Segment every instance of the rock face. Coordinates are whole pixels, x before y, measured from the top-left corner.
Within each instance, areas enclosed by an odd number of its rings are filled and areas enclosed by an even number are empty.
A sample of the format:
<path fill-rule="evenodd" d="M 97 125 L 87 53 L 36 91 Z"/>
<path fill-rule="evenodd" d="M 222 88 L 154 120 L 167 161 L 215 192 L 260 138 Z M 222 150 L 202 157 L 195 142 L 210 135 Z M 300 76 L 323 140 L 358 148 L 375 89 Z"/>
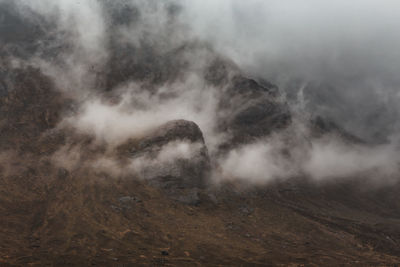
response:
<path fill-rule="evenodd" d="M 0 68 L 0 78 L 4 78 L 0 83 L 0 137 L 0 149 L 16 149 L 20 147 L 29 150 L 34 150 L 35 143 L 31 140 L 39 140 L 40 135 L 45 131 L 54 128 L 57 124 L 64 109 L 66 101 L 59 92 L 55 92 L 53 82 L 37 69 L 29 67 L 30 68 L 14 69 L 8 73 L 2 73 Z"/>
<path fill-rule="evenodd" d="M 220 108 L 223 115 L 221 121 L 221 130 L 231 133 L 232 137 L 230 140 L 227 140 L 228 146 L 233 146 L 238 144 L 247 143 L 261 137 L 266 136 L 275 130 L 283 128 L 290 124 L 291 120 L 291 116 L 288 106 L 284 102 L 279 100 L 276 86 L 266 82 L 258 82 L 252 79 L 246 78 L 242 76 L 235 76 L 231 82 L 232 84 L 226 91 L 220 102 Z"/>
<path fill-rule="evenodd" d="M 16 1 L 8 0 L 4 0 L 0 2 L 0 55 L 6 55 L 11 54 L 25 59 L 30 57 L 34 53 L 38 51 L 39 47 L 42 48 L 46 46 L 48 40 L 46 35 L 46 31 L 43 27 L 51 27 L 44 19 L 28 9 L 24 9 L 24 17 L 18 9 Z"/>
<path fill-rule="evenodd" d="M 334 122 L 328 119 L 324 118 L 321 117 L 321 116 L 317 116 L 311 120 L 310 123 L 310 127 L 312 130 L 313 137 L 318 138 L 328 134 L 335 135 L 341 138 L 342 140 L 354 143 L 365 143 L 365 141 L 358 137 L 353 135 L 338 125 Z"/>
<path fill-rule="evenodd" d="M 210 161 L 201 130 L 194 122 L 182 120 L 171 121 L 161 126 L 148 135 L 143 139 L 129 142 L 123 145 L 125 151 L 128 151 L 128 157 L 135 163 L 137 163 L 139 171 L 139 176 L 147 181 L 153 186 L 161 188 L 167 192 L 170 197 L 185 203 L 194 204 L 198 202 L 199 198 L 197 194 L 197 189 L 205 186 L 210 169 Z"/>
<path fill-rule="evenodd" d="M 200 129 L 197 124 L 191 121 L 181 120 L 175 120 L 166 123 L 158 128 L 152 133 L 148 136 L 141 140 L 139 144 L 139 149 L 142 150 L 154 149 L 155 146 L 159 148 L 173 141 L 185 141 L 194 143 L 199 142 L 204 144 L 204 140 L 203 135 Z"/>

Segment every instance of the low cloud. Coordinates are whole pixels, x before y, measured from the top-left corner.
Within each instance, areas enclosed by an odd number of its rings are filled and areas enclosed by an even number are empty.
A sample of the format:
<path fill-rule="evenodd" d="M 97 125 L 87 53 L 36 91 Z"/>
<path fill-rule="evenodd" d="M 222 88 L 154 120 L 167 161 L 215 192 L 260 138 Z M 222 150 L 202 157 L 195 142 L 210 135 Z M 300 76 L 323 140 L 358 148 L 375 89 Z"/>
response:
<path fill-rule="evenodd" d="M 303 167 L 306 174 L 317 180 L 321 180 L 333 178 L 339 178 L 343 179 L 363 176 L 367 178 L 379 179 L 383 180 L 388 179 L 394 179 L 399 171 L 399 152 L 394 149 L 392 145 L 385 145 L 373 147 L 346 143 L 332 138 L 313 142 L 312 148 L 309 152 L 309 157 L 305 162 Z"/>
<path fill-rule="evenodd" d="M 99 174 L 104 173 L 116 177 L 135 177 L 139 179 L 151 179 L 157 177 L 157 175 L 174 174 L 180 176 L 180 168 L 177 164 L 178 161 L 187 160 L 193 161 L 197 159 L 202 160 L 200 156 L 205 144 L 199 143 L 195 143 L 184 141 L 173 141 L 166 144 L 161 147 L 157 147 L 157 151 L 150 151 L 137 155 L 133 155 L 120 159 L 114 150 L 101 154 L 91 153 L 86 151 L 79 145 L 66 145 L 56 152 L 52 157 L 52 162 L 58 167 L 63 168 L 69 171 L 84 170 L 89 170 Z"/>
<path fill-rule="evenodd" d="M 233 180 L 238 179 L 249 183 L 260 184 L 265 184 L 277 179 L 285 179 L 290 177 L 294 173 L 291 173 L 292 166 L 287 166 L 290 162 L 284 159 L 282 154 L 274 147 L 270 144 L 261 142 L 244 146 L 233 150 L 228 153 L 227 157 L 222 160 L 221 165 L 223 179 Z"/>
<path fill-rule="evenodd" d="M 66 126 L 71 126 L 81 133 L 92 134 L 100 141 L 104 141 L 111 145 L 117 145 L 122 143 L 128 139 L 134 137 L 142 137 L 151 130 L 171 120 L 182 119 L 196 122 L 201 128 L 204 133 L 207 142 L 213 147 L 219 142 L 220 134 L 215 132 L 216 124 L 216 116 L 218 100 L 217 95 L 218 91 L 211 87 L 207 87 L 202 79 L 195 74 L 184 81 L 182 81 L 157 88 L 156 92 L 150 92 L 143 89 L 141 84 L 136 83 L 132 83 L 120 89 L 120 93 L 117 97 L 116 103 L 112 103 L 99 97 L 91 97 L 81 105 L 81 110 L 75 115 L 67 118 L 61 123 L 61 127 Z"/>
<path fill-rule="evenodd" d="M 322 138 L 292 142 L 289 144 L 277 135 L 273 138 L 242 146 L 229 152 L 220 162 L 222 173 L 221 180 L 239 180 L 252 184 L 267 184 L 276 180 L 284 180 L 297 177 L 306 177 L 318 182 L 358 178 L 373 180 L 378 183 L 385 183 L 396 180 L 400 169 L 399 152 L 391 145 L 371 146 L 351 143 L 336 136 L 326 136 Z"/>
<path fill-rule="evenodd" d="M 229 133 L 219 128 L 222 116 L 219 104 L 231 83 L 226 76 L 222 85 L 211 85 L 204 77 L 205 68 L 216 58 L 226 59 L 228 76 L 240 68 L 246 76 L 273 80 L 284 92 L 283 101 L 289 101 L 294 120 L 308 112 L 317 115 L 323 114 L 352 132 L 373 141 L 377 133 L 382 133 L 379 142 L 397 133 L 399 87 L 400 83 L 397 73 L 400 66 L 400 57 L 397 51 L 400 44 L 398 15 L 400 6 L 397 1 L 378 2 L 357 0 L 350 2 L 342 0 L 325 3 L 315 0 L 301 1 L 289 4 L 277 0 L 166 1 L 128 0 L 124 1 L 92 0 L 76 2 L 44 0 L 40 1 L 16 0 L 21 16 L 30 17 L 34 13 L 45 19 L 36 22 L 47 31 L 45 38 L 38 40 L 39 48 L 30 58 L 11 59 L 22 66 L 33 65 L 52 78 L 60 91 L 74 98 L 76 108 L 58 124 L 58 131 L 72 130 L 79 134 L 93 136 L 97 142 L 95 146 L 106 146 L 103 156 L 83 157 L 82 147 L 76 144 L 66 145 L 52 156 L 56 165 L 69 169 L 85 166 L 119 175 L 150 168 L 175 159 L 192 157 L 197 145 L 184 143 L 171 143 L 164 147 L 154 158 L 138 157 L 128 164 L 118 161 L 113 150 L 131 138 L 140 138 L 166 122 L 178 119 L 193 121 L 199 125 L 213 161 L 222 172 L 220 181 L 238 179 L 254 184 L 262 184 L 304 175 L 318 181 L 350 178 L 356 176 L 394 177 L 398 171 L 398 149 L 393 142 L 382 145 L 352 144 L 336 136 L 314 138 L 307 123 L 291 123 L 290 130 L 273 133 L 271 137 L 254 140 L 249 144 L 232 144 L 232 148 L 220 153 L 220 145 L 230 139 Z M 112 57 L 121 52 L 123 57 L 132 58 L 132 64 L 122 65 L 110 75 L 109 65 Z M 132 79 L 132 72 L 136 75 L 138 71 L 143 79 Z M 107 79 L 124 79 L 108 84 Z M 156 64 L 165 57 L 165 66 Z M 224 110 L 233 115 L 237 110 Z M 123 16 L 117 12 L 128 12 Z"/>
<path fill-rule="evenodd" d="M 296 101 L 297 92 L 303 88 L 304 96 L 309 101 L 305 107 L 307 111 L 320 114 L 334 120 L 348 130 L 370 141 L 381 141 L 399 131 L 399 110 L 398 106 L 400 83 L 398 72 L 400 65 L 400 56 L 398 49 L 400 42 L 398 13 L 400 13 L 400 2 L 393 0 L 384 1 L 364 0 L 347 1 L 343 0 L 330 1 L 304 0 L 290 2 L 275 0 L 251 0 L 247 1 L 233 0 L 211 1 L 196 0 L 184 2 L 184 20 L 193 29 L 192 34 L 203 40 L 208 40 L 218 52 L 225 55 L 233 60 L 248 73 L 271 80 Z"/>

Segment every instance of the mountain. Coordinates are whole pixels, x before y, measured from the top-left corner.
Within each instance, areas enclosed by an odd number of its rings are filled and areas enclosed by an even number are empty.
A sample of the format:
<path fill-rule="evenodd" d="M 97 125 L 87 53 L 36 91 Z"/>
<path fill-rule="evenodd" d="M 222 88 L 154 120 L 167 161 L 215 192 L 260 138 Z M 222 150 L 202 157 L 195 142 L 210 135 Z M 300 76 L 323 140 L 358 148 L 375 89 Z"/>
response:
<path fill-rule="evenodd" d="M 397 180 L 383 184 L 367 178 L 367 173 L 357 173 L 345 179 L 315 181 L 305 173 L 299 172 L 289 177 L 253 185 L 245 179 L 236 179 L 235 172 L 224 167 L 223 160 L 244 147 L 279 136 L 279 145 L 272 151 L 275 159 L 297 159 L 297 149 L 302 152 L 315 146 L 315 141 L 334 136 L 349 146 L 367 143 L 325 118 L 306 116 L 302 120 L 288 104 L 277 86 L 261 78 L 251 76 L 230 60 L 218 54 L 207 44 L 197 40 L 188 41 L 164 50 L 151 42 L 152 35 L 145 34 L 140 44 L 119 42 L 118 29 L 141 22 L 141 9 L 134 6 L 113 6 L 113 1 L 99 1 L 112 20 L 107 41 L 108 56 L 105 64 L 84 65 L 82 88 L 63 88 L 63 73 L 53 73 L 37 62 L 37 58 L 52 64 L 50 70 L 61 68 L 67 75 L 83 68 L 80 64 L 69 66 L 64 56 L 73 50 L 68 42 L 59 44 L 69 33 L 53 30 L 49 19 L 29 9 L 24 12 L 10 0 L 0 3 L 1 36 L 0 99 L 0 266 L 88 266 L 190 266 L 194 265 L 217 266 L 396 266 L 400 261 L 400 188 Z M 172 26 L 179 11 L 179 6 L 169 5 L 166 10 Z M 294 126 L 300 120 L 308 130 L 304 133 Z M 252 168 L 259 159 L 256 153 L 248 167 Z M 305 152 L 299 157 L 308 158 Z"/>

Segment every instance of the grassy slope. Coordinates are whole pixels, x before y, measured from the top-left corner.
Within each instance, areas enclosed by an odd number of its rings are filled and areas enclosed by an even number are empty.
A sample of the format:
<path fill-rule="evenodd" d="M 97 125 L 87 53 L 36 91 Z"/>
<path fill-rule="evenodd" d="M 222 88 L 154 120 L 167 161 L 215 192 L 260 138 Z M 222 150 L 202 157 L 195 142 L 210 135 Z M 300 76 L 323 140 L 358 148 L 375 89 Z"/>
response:
<path fill-rule="evenodd" d="M 343 264 L 350 266 L 389 266 L 400 261 L 399 253 L 400 235 L 400 202 L 395 188 L 371 192 L 360 192 L 354 189 L 359 187 L 342 184 L 318 187 L 304 184 L 295 190 L 287 184 L 273 185 L 254 191 L 232 193 L 229 189 L 202 192 L 202 202 L 197 206 L 184 205 L 167 198 L 163 192 L 131 177 L 119 178 L 93 172 L 83 168 L 67 173 L 52 164 L 50 155 L 66 142 L 62 135 L 50 134 L 47 130 L 53 128 L 58 119 L 57 112 L 64 102 L 59 95 L 50 92 L 45 78 L 33 71 L 22 76 L 16 90 L 1 100 L 1 151 L 8 151 L 0 169 L 0 265 L 8 266 L 45 265 L 61 266 L 82 265 L 134 266 L 151 264 L 156 266 L 233 265 L 312 266 L 336 266 Z M 123 204 L 118 200 L 124 196 L 132 196 L 139 200 Z M 162 251 L 167 251 L 169 255 L 162 255 Z"/>

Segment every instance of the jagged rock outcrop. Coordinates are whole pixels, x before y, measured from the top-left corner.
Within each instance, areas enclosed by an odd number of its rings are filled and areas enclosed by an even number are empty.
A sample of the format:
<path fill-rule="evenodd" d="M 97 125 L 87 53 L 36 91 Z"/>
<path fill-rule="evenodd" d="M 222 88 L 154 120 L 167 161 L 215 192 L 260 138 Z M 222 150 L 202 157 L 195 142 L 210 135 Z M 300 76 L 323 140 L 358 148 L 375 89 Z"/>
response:
<path fill-rule="evenodd" d="M 236 76 L 231 80 L 232 85 L 227 88 L 220 102 L 221 115 L 221 130 L 230 133 L 232 137 L 224 145 L 229 147 L 244 143 L 248 143 L 258 138 L 266 136 L 277 130 L 281 129 L 289 125 L 291 121 L 291 115 L 287 104 L 279 99 L 278 90 L 276 86 L 266 81 L 258 82 L 252 79 L 241 76 Z"/>
<path fill-rule="evenodd" d="M 194 122 L 183 120 L 175 120 L 167 123 L 161 126 L 150 133 L 144 138 L 139 140 L 132 140 L 121 146 L 119 150 L 125 152 L 125 156 L 129 157 L 137 167 L 140 178 L 144 179 L 154 186 L 164 190 L 173 198 L 182 202 L 194 204 L 200 201 L 196 190 L 205 186 L 210 169 L 210 161 L 208 153 L 201 130 Z"/>
<path fill-rule="evenodd" d="M 170 142 L 179 140 L 182 141 L 186 141 L 194 143 L 197 142 L 204 144 L 204 140 L 203 135 L 199 127 L 196 123 L 190 121 L 182 120 L 175 120 L 166 123 L 158 128 L 152 133 L 148 136 L 141 140 L 139 144 L 139 149 L 143 150 L 147 150 L 155 146 L 159 148 L 169 143 Z"/>
<path fill-rule="evenodd" d="M 259 138 L 267 136 L 273 132 L 289 126 L 292 116 L 286 101 L 282 99 L 281 95 L 277 86 L 263 79 L 254 79 L 245 76 L 241 70 L 232 62 L 226 59 L 216 56 L 204 71 L 204 78 L 206 82 L 220 90 L 220 96 L 218 108 L 218 113 L 219 121 L 218 130 L 228 134 L 228 139 L 221 145 L 222 150 L 246 143 L 252 142 Z"/>
<path fill-rule="evenodd" d="M 353 143 L 365 143 L 365 140 L 363 140 L 347 131 L 343 128 L 338 125 L 333 121 L 326 118 L 322 118 L 321 116 L 317 116 L 311 120 L 310 123 L 310 128 L 312 131 L 312 136 L 315 138 L 320 138 L 328 134 L 333 135 L 335 135 L 345 141 L 347 141 Z"/>

